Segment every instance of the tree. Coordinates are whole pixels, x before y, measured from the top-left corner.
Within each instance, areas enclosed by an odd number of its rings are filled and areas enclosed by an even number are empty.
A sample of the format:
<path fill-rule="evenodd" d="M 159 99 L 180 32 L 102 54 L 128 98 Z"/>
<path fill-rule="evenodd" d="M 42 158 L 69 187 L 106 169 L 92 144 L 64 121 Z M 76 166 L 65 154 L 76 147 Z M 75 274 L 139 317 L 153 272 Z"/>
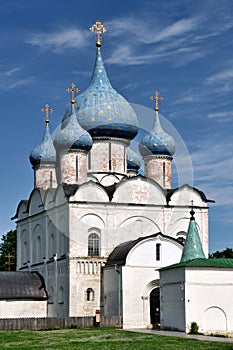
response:
<path fill-rule="evenodd" d="M 217 251 L 209 255 L 209 258 L 232 258 L 233 260 L 233 249 L 227 247 L 225 250 L 221 251 Z"/>
<path fill-rule="evenodd" d="M 2 241 L 0 244 L 0 270 L 3 271 L 15 271 L 16 269 L 16 230 L 11 230 L 4 235 L 3 235 L 1 239 Z"/>

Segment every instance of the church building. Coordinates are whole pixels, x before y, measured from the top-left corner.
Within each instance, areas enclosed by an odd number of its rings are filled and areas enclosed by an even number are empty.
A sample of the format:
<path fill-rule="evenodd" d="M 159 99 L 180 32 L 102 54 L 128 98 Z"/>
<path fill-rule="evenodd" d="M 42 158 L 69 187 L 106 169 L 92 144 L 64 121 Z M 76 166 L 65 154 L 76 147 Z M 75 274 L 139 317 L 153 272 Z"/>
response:
<path fill-rule="evenodd" d="M 46 116 L 44 133 L 41 143 L 31 151 L 30 158 L 34 174 L 34 187 L 29 197 L 20 201 L 15 217 L 17 224 L 17 271 L 37 271 L 43 276 L 48 298 L 46 316 L 94 316 L 97 310 L 104 316 L 122 316 L 124 327 L 146 327 L 150 324 L 160 324 L 160 268 L 180 262 L 188 229 L 191 206 L 195 209 L 196 226 L 199 234 L 204 256 L 208 256 L 208 200 L 203 192 L 186 184 L 178 188 L 172 188 L 172 157 L 175 152 L 175 140 L 164 131 L 160 123 L 159 105 L 160 97 L 157 91 L 153 97 L 155 101 L 154 127 L 141 139 L 138 153 L 130 147 L 130 143 L 138 133 L 139 128 L 137 115 L 127 100 L 113 88 L 105 68 L 101 52 L 102 35 L 106 30 L 99 20 L 90 28 L 96 35 L 96 56 L 92 76 L 88 87 L 80 93 L 73 83 L 67 90 L 71 95 L 71 102 L 67 109 L 56 134 L 52 138 L 49 127 L 49 114 L 51 110 L 47 104 L 43 110 Z M 138 172 L 144 162 L 144 175 Z"/>

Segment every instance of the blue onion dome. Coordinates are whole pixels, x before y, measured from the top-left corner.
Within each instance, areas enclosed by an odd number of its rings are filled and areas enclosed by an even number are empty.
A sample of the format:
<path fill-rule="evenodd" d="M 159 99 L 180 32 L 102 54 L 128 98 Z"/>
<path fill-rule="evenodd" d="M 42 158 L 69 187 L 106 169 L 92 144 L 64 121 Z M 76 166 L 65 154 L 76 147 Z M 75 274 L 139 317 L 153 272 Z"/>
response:
<path fill-rule="evenodd" d="M 31 152 L 29 158 L 32 165 L 35 166 L 41 164 L 47 165 L 50 164 L 55 164 L 56 160 L 56 153 L 55 149 L 53 145 L 53 140 L 52 140 L 49 128 L 48 122 L 46 122 L 46 125 L 43 137 L 41 143 L 34 148 Z"/>
<path fill-rule="evenodd" d="M 141 165 L 141 161 L 139 155 L 129 147 L 127 149 L 127 170 L 130 171 L 138 171 Z"/>
<path fill-rule="evenodd" d="M 172 156 L 175 152 L 176 147 L 175 142 L 172 136 L 168 135 L 162 128 L 160 124 L 159 115 L 160 114 L 156 111 L 155 119 L 153 127 L 150 133 L 149 133 L 145 136 L 143 138 L 140 142 L 140 147 L 139 147 L 141 155 L 144 156 L 151 155 Z"/>
<path fill-rule="evenodd" d="M 121 138 L 129 140 L 134 138 L 137 134 L 138 130 L 138 122 L 136 114 L 134 110 L 124 97 L 114 90 L 109 81 L 102 59 L 100 48 L 98 46 L 97 51 L 95 66 L 89 87 L 77 97 L 77 103 L 79 107 L 77 109 L 77 118 L 81 126 L 90 133 L 93 138 Z"/>
<path fill-rule="evenodd" d="M 55 137 L 54 141 L 54 145 L 57 150 L 63 149 L 68 150 L 73 150 L 88 151 L 92 148 L 93 141 L 89 133 L 82 128 L 79 124 L 77 120 L 74 108 L 72 108 L 72 112 L 65 127 L 59 131 Z"/>

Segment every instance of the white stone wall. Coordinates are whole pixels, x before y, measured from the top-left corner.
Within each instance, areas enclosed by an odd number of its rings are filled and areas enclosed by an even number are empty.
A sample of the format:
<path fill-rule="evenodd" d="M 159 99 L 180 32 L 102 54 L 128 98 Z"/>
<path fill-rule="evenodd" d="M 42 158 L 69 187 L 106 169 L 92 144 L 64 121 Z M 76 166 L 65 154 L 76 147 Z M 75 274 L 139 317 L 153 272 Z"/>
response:
<path fill-rule="evenodd" d="M 69 265 L 70 270 L 69 277 L 69 316 L 94 316 L 96 311 L 100 309 L 100 291 L 101 267 L 105 260 L 98 258 L 88 258 L 84 259 L 78 258 L 76 259 L 71 259 Z M 88 300 L 88 289 L 92 289 L 93 292 L 91 296 L 90 300 Z"/>
<path fill-rule="evenodd" d="M 156 236 L 143 240 L 131 249 L 127 256 L 126 263 L 124 266 L 116 266 L 104 268 L 103 276 L 104 278 L 104 314 L 110 316 L 114 315 L 120 309 L 123 315 L 123 328 L 144 328 L 151 323 L 150 316 L 150 294 L 153 289 L 159 286 L 159 268 L 179 261 L 181 257 L 182 249 L 180 245 L 175 242 L 160 236 Z M 161 244 L 160 249 L 160 258 L 156 261 L 156 244 Z"/>
<path fill-rule="evenodd" d="M 93 205 L 90 203 L 86 204 L 76 204 L 70 206 L 70 254 L 73 256 L 87 256 L 88 237 L 89 233 L 97 229 L 101 242 L 101 256 L 108 256 L 113 249 L 118 245 L 123 242 L 136 239 L 143 236 L 148 236 L 160 232 L 170 236 L 176 239 L 181 236 L 185 238 L 189 223 L 190 217 L 190 208 L 166 208 L 162 206 L 133 206 L 121 204 L 107 205 L 95 204 L 95 210 L 91 210 Z M 205 253 L 207 254 L 208 250 L 208 226 L 206 225 L 207 209 L 196 209 L 196 220 L 199 230 Z"/>
<path fill-rule="evenodd" d="M 233 332 L 233 312 L 232 303 L 233 287 L 232 283 L 233 277 L 233 269 L 197 268 L 179 268 L 170 270 L 161 271 L 160 275 L 161 287 L 161 295 L 163 308 L 162 317 L 162 328 L 177 329 L 181 331 L 189 332 L 190 328 L 192 322 L 196 322 L 199 326 L 199 331 L 205 333 L 217 333 L 224 334 Z M 180 323 L 180 320 L 185 320 L 185 322 Z"/>
<path fill-rule="evenodd" d="M 47 301 L 45 300 L 41 301 L 29 300 L 0 300 L 0 318 L 13 318 L 34 317 L 46 317 L 47 315 Z"/>
<path fill-rule="evenodd" d="M 185 187 L 173 194 L 169 203 L 171 207 L 167 206 L 163 189 L 151 180 L 138 177 L 127 178 L 118 184 L 111 203 L 105 188 L 96 182 L 90 182 L 80 185 L 75 194 L 68 199 L 64 195 L 62 187 L 58 188 L 56 192 L 48 191 L 42 200 L 39 191 L 33 190 L 29 203 L 29 213 L 25 213 L 25 204 L 21 203 L 18 210 L 19 220 L 17 224 L 18 236 L 18 247 L 17 268 L 25 267 L 29 270 L 38 270 L 45 277 L 47 289 L 53 290 L 54 302 L 48 305 L 49 316 L 68 315 L 72 316 L 85 315 L 93 315 L 96 309 L 100 309 L 100 289 L 101 277 L 100 273 L 86 273 L 87 269 L 95 271 L 96 267 L 92 261 L 92 257 L 88 257 L 88 235 L 95 232 L 99 237 L 100 243 L 100 260 L 105 261 L 114 248 L 124 242 L 147 236 L 160 232 L 176 239 L 181 236 L 185 238 L 188 227 L 190 216 L 189 200 L 193 199 L 196 212 L 195 217 L 206 255 L 208 251 L 208 211 L 207 206 L 198 193 Z M 67 263 L 66 274 L 57 275 L 55 262 L 47 263 L 54 254 L 58 260 L 64 254 L 77 262 Z M 86 302 L 85 297 L 86 291 L 90 286 L 94 286 L 95 291 L 95 300 Z M 136 267 L 141 266 L 140 270 L 143 275 L 148 266 L 141 260 Z M 62 286 L 64 302 L 59 302 L 59 291 Z M 134 286 L 134 271 L 131 266 L 132 277 L 132 290 Z M 143 299 L 143 308 L 148 307 L 147 299 Z M 84 264 L 76 261 L 78 259 L 87 259 Z M 38 237 L 40 237 L 40 255 L 38 251 Z M 140 258 L 140 248 L 134 258 Z M 169 246 L 164 250 L 169 257 Z M 170 259 L 166 264 L 174 263 Z M 99 181 L 104 181 L 105 174 Z M 31 265 L 42 262 L 42 265 Z M 128 325 L 133 320 L 128 320 Z M 145 321 L 139 321 L 145 325 Z"/>

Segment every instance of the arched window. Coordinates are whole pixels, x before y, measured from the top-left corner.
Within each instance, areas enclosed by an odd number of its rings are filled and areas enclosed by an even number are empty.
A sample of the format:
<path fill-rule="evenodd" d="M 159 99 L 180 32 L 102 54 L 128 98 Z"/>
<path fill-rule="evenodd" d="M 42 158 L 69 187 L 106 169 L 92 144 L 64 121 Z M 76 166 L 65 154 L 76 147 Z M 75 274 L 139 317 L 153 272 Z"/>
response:
<path fill-rule="evenodd" d="M 135 222 L 135 231 L 137 235 L 142 235 L 142 220 L 137 219 Z"/>
<path fill-rule="evenodd" d="M 177 238 L 177 241 L 183 245 L 184 245 L 186 238 L 187 233 L 184 231 L 180 231 L 176 234 Z"/>
<path fill-rule="evenodd" d="M 21 244 L 21 263 L 24 264 L 28 261 L 28 252 L 27 241 L 23 241 Z"/>
<path fill-rule="evenodd" d="M 50 234 L 49 243 L 49 255 L 50 259 L 56 252 L 55 251 L 55 241 L 54 234 Z"/>
<path fill-rule="evenodd" d="M 158 243 L 156 245 L 156 261 L 160 261 L 161 257 L 161 245 L 162 244 Z"/>
<path fill-rule="evenodd" d="M 88 288 L 86 291 L 86 300 L 89 301 L 94 301 L 94 290 L 92 288 Z"/>
<path fill-rule="evenodd" d="M 29 245 L 30 247 L 28 240 L 28 236 L 26 230 L 23 230 L 23 231 L 20 238 L 21 250 L 21 264 L 26 264 L 29 259 Z"/>
<path fill-rule="evenodd" d="M 41 237 L 39 236 L 37 236 L 36 245 L 36 261 L 39 262 L 42 260 L 41 247 Z"/>
<path fill-rule="evenodd" d="M 54 290 L 53 286 L 51 286 L 49 287 L 48 300 L 48 304 L 53 304 L 54 302 Z"/>
<path fill-rule="evenodd" d="M 61 285 L 58 291 L 58 303 L 60 304 L 64 304 L 64 290 L 62 286 Z"/>
<path fill-rule="evenodd" d="M 90 233 L 88 237 L 88 256 L 99 256 L 100 254 L 100 242 L 99 235 L 95 233 Z"/>
<path fill-rule="evenodd" d="M 185 238 L 181 236 L 177 238 L 177 241 L 183 245 L 184 245 L 185 241 Z"/>
<path fill-rule="evenodd" d="M 39 225 L 35 225 L 37 226 L 33 229 L 32 240 L 32 246 L 31 248 L 29 243 L 28 245 L 28 249 L 31 249 L 32 251 L 31 260 L 30 257 L 29 253 L 28 255 L 28 261 L 29 259 L 33 263 L 31 264 L 42 262 L 44 256 L 45 256 L 44 237 L 44 233 L 41 226 Z M 26 241 L 30 242 L 29 240 Z"/>

